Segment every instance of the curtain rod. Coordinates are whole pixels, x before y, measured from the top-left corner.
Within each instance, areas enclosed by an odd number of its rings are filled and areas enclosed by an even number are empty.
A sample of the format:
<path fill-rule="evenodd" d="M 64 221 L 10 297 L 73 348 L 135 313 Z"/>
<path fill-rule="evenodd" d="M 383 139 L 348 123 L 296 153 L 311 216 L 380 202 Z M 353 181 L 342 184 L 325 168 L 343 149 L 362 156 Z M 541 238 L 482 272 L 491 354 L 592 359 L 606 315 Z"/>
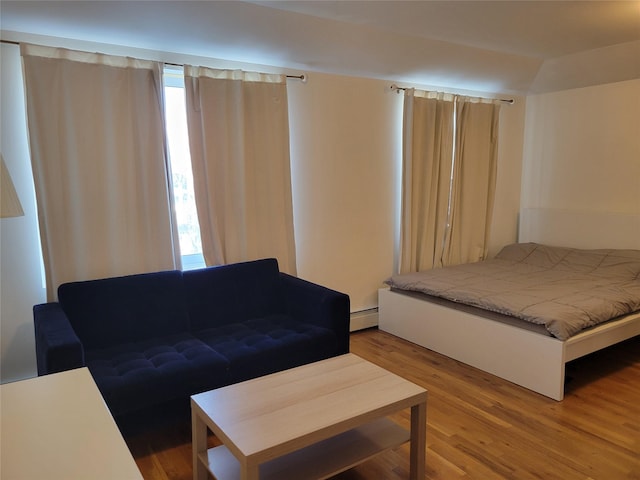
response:
<path fill-rule="evenodd" d="M 286 75 L 286 78 L 297 79 L 302 81 L 303 83 L 306 82 L 307 78 L 306 74 L 301 74 L 299 75 Z M 8 40 L 0 39 L 0 43 L 2 43 L 20 46 L 21 44 L 20 42 L 12 41 Z M 184 67 L 184 64 L 181 64 L 169 62 L 161 62 L 166 65 L 180 67 Z"/>
<path fill-rule="evenodd" d="M 410 88 L 404 87 L 400 87 L 395 84 L 391 84 L 390 86 L 390 90 L 395 91 L 398 93 L 401 91 L 405 91 L 409 89 Z M 512 104 L 516 103 L 514 99 L 486 99 L 489 100 L 497 100 L 504 103 Z"/>
<path fill-rule="evenodd" d="M 307 79 L 306 74 L 301 74 L 299 75 L 285 75 L 287 79 L 288 78 L 301 80 L 304 83 Z M 178 67 L 184 67 L 184 64 L 175 63 L 169 62 L 162 62 L 166 65 Z"/>

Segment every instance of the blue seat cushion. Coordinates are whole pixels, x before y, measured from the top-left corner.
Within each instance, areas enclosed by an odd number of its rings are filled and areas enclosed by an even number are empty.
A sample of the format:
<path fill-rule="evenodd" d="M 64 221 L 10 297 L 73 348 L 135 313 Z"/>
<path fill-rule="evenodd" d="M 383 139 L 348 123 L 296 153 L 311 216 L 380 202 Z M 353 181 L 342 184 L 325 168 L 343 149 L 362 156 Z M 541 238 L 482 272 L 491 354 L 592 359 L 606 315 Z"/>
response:
<path fill-rule="evenodd" d="M 231 382 L 241 381 L 323 359 L 333 355 L 337 350 L 337 341 L 335 333 L 331 330 L 313 325 L 299 322 L 286 315 L 271 315 L 264 317 L 202 330 L 193 334 L 229 361 Z"/>
<path fill-rule="evenodd" d="M 86 352 L 86 363 L 113 415 L 118 415 L 141 408 L 162 403 L 204 391 L 216 388 L 228 383 L 228 371 L 229 363 L 226 358 L 188 332 L 175 335 Z"/>

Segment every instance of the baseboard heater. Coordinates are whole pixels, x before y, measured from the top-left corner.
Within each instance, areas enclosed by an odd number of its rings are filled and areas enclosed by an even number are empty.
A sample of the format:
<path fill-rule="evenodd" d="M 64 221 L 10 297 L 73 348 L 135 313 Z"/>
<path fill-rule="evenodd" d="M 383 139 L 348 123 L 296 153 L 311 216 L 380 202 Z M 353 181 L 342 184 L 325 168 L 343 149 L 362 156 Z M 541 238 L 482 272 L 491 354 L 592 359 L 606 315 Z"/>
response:
<path fill-rule="evenodd" d="M 378 325 L 378 307 L 374 308 L 368 309 L 353 312 L 350 315 L 350 331 L 360 330 L 376 326 Z"/>

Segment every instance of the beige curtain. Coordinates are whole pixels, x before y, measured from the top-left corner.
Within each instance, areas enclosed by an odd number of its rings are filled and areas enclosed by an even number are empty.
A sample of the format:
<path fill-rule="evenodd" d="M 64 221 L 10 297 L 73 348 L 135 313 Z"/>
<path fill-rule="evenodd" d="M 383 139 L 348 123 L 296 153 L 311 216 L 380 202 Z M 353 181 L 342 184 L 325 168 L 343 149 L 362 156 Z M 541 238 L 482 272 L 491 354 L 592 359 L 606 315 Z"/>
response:
<path fill-rule="evenodd" d="M 450 225 L 445 244 L 444 265 L 452 265 L 480 261 L 487 255 L 496 179 L 497 163 L 499 105 L 494 102 L 483 103 L 478 99 L 471 99 L 467 97 L 458 97 L 456 119 L 456 144 L 450 210 Z"/>
<path fill-rule="evenodd" d="M 437 95 L 428 97 L 418 96 L 420 93 L 408 88 L 405 92 L 403 127 L 403 174 L 401 232 L 400 273 L 419 271 L 441 266 L 447 220 L 453 149 L 453 121 L 454 105 L 452 96 Z"/>
<path fill-rule="evenodd" d="M 441 94 L 407 89 L 405 93 L 403 128 L 403 162 L 400 273 L 405 273 L 482 260 L 487 254 L 496 178 L 499 105 L 497 101 Z"/>
<path fill-rule="evenodd" d="M 296 274 L 289 148 L 286 78 L 278 75 L 216 70 L 200 67 L 185 66 L 185 83 L 189 140 L 193 169 L 195 194 L 204 255 L 207 265 L 217 265 L 268 257 L 277 257 L 281 271 Z"/>
<path fill-rule="evenodd" d="M 161 65 L 152 62 L 22 44 L 30 144 L 47 285 L 48 299 L 55 299 L 57 286 L 63 282 L 175 268 L 162 102 Z"/>

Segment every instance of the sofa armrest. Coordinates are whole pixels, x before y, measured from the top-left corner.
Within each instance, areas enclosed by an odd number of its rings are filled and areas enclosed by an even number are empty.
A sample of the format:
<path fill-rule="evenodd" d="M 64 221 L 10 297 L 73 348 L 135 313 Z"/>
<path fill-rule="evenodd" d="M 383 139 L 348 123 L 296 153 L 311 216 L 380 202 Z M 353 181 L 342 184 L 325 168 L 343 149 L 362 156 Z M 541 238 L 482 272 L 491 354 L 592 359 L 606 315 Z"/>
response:
<path fill-rule="evenodd" d="M 337 354 L 349 353 L 350 309 L 350 299 L 348 295 L 296 277 L 280 272 L 289 314 L 308 323 L 334 330 L 339 342 Z"/>
<path fill-rule="evenodd" d="M 33 309 L 34 320 L 36 355 L 38 376 L 68 370 L 85 366 L 84 349 L 65 313 L 58 302 L 35 305 Z"/>

